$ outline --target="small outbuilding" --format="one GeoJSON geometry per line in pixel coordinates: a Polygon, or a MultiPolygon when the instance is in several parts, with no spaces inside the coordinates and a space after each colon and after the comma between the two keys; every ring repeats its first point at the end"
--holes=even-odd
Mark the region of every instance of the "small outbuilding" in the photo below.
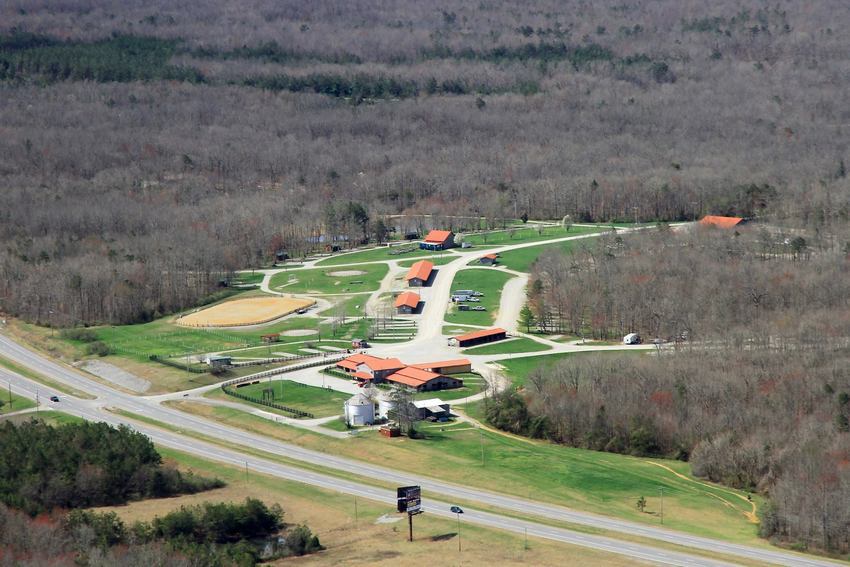
{"type": "Polygon", "coordinates": [[[498,258],[498,254],[487,254],[479,259],[480,264],[490,266],[496,265],[498,258]]]}
{"type": "Polygon", "coordinates": [[[411,314],[416,312],[420,302],[420,298],[419,294],[412,292],[402,292],[396,299],[395,306],[399,314],[411,314]]]}
{"type": "Polygon", "coordinates": [[[232,358],[230,356],[222,355],[209,355],[204,358],[204,362],[208,365],[214,369],[220,368],[224,368],[230,366],[232,362],[232,358]]]}
{"type": "Polygon", "coordinates": [[[454,232],[443,230],[431,230],[421,244],[420,242],[420,248],[423,249],[435,251],[443,250],[454,247],[454,232]]]}
{"type": "Polygon", "coordinates": [[[449,340],[455,345],[461,347],[468,347],[497,341],[506,339],[507,335],[507,330],[500,328],[487,329],[471,332],[466,334],[453,337],[449,340]]]}
{"type": "Polygon", "coordinates": [[[431,278],[434,266],[432,262],[426,260],[422,260],[413,264],[405,277],[405,279],[410,287],[422,287],[428,285],[431,278]]]}
{"type": "Polygon", "coordinates": [[[452,417],[450,409],[451,407],[449,403],[445,402],[438,398],[433,398],[425,400],[419,400],[412,402],[417,419],[422,420],[445,420],[452,417]]]}

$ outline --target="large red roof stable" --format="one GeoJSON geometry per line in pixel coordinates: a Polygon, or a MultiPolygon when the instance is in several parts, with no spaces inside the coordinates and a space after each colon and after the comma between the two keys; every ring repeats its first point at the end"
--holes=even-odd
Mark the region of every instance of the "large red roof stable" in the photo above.
{"type": "Polygon", "coordinates": [[[426,243],[437,244],[441,244],[445,243],[447,239],[452,235],[451,231],[441,230],[431,230],[426,237],[425,240],[426,243]]]}
{"type": "Polygon", "coordinates": [[[433,263],[426,260],[422,260],[413,264],[405,277],[406,282],[412,279],[420,279],[423,281],[427,281],[433,269],[433,263]]]}
{"type": "Polygon", "coordinates": [[[708,226],[715,226],[719,228],[729,229],[733,228],[743,221],[744,219],[740,217],[731,217],[723,216],[707,215],[699,221],[699,225],[708,226]]]}
{"type": "Polygon", "coordinates": [[[356,370],[357,367],[364,364],[373,371],[380,370],[387,370],[403,368],[405,366],[399,359],[395,358],[386,359],[365,354],[358,353],[339,361],[336,365],[351,370],[356,370]]]}
{"type": "Polygon", "coordinates": [[[481,330],[471,332],[463,335],[452,337],[458,341],[463,341],[472,340],[497,334],[506,334],[506,330],[501,328],[494,328],[481,330]]]}
{"type": "Polygon", "coordinates": [[[395,307],[398,308],[404,306],[410,307],[412,309],[416,309],[418,305],[420,300],[420,296],[413,292],[402,292],[396,299],[395,303],[395,307]]]}

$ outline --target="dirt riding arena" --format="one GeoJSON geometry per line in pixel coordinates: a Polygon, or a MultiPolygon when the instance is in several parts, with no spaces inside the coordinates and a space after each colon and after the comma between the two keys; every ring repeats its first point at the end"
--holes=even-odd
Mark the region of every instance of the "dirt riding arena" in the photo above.
{"type": "Polygon", "coordinates": [[[225,302],[190,314],[180,318],[175,322],[179,325],[190,327],[227,327],[251,325],[266,323],[315,304],[315,300],[277,297],[256,297],[225,302]]]}

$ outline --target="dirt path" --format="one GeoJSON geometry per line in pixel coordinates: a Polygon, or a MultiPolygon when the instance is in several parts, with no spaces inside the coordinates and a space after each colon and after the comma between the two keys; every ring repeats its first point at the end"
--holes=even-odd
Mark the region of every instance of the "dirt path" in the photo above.
{"type": "MultiPolygon", "coordinates": [[[[681,479],[691,483],[709,488],[726,493],[745,502],[751,507],[751,511],[741,511],[748,519],[751,523],[758,524],[759,522],[757,514],[757,506],[755,502],[743,496],[725,488],[718,486],[695,480],[679,473],[668,466],[652,461],[647,460],[646,463],[654,465],[666,470],[681,479]]],[[[707,494],[722,501],[727,505],[737,510],[741,510],[735,504],[717,495],[710,492],[704,492],[707,494]]]]}

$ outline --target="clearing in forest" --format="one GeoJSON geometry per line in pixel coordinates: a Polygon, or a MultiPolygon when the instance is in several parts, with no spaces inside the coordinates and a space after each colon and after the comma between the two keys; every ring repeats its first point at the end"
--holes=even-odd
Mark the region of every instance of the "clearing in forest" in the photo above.
{"type": "Polygon", "coordinates": [[[193,327],[227,327],[260,324],[268,322],[315,304],[315,300],[279,297],[252,297],[225,302],[190,314],[180,318],[175,322],[179,325],[193,327]]]}

